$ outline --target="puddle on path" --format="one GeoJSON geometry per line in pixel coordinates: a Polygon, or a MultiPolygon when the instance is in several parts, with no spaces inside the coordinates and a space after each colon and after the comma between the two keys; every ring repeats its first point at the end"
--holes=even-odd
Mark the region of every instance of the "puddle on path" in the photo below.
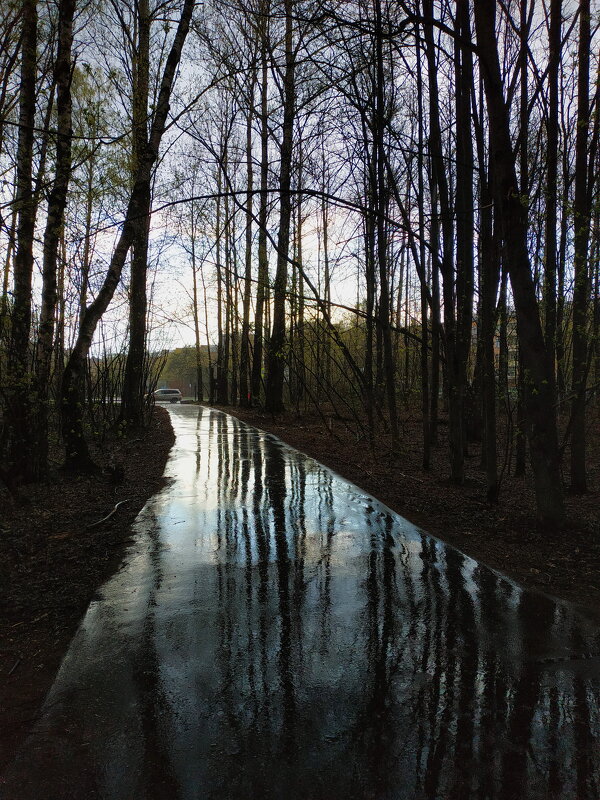
{"type": "Polygon", "coordinates": [[[167,469],[170,485],[151,499],[136,521],[137,536],[123,568],[106,584],[88,610],[47,699],[42,718],[0,786],[2,800],[130,799],[209,800],[293,800],[461,798],[598,798],[599,750],[600,635],[591,623],[542,596],[529,593],[427,535],[321,465],[221,412],[183,405],[170,409],[177,438],[167,469]]]}

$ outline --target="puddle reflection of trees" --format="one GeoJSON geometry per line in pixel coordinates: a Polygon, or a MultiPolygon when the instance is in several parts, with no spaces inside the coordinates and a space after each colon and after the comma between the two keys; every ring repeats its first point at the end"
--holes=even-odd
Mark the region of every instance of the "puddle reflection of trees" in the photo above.
{"type": "Polygon", "coordinates": [[[599,797],[599,659],[572,658],[599,652],[598,633],[583,620],[541,596],[522,594],[512,584],[418,531],[316,463],[220,413],[202,409],[197,418],[183,410],[173,418],[180,427],[180,461],[173,461],[174,480],[141,515],[139,541],[128,564],[104,587],[104,599],[94,604],[71,648],[38,729],[7,784],[16,796],[39,799],[39,785],[48,786],[48,797],[177,798],[328,800],[421,800],[432,798],[552,798],[585,800],[599,797]]]}
{"type": "MultiPolygon", "coordinates": [[[[522,656],[531,639],[540,658],[555,651],[557,640],[569,636],[574,651],[581,652],[576,620],[542,597],[519,594],[510,584],[417,532],[406,542],[394,518],[367,504],[349,531],[337,523],[348,515],[343,506],[348,490],[331,475],[267,437],[262,438],[227,416],[218,416],[216,424],[216,464],[215,484],[220,495],[219,522],[218,601],[221,627],[218,666],[230,733],[236,737],[236,756],[243,759],[249,749],[287,767],[290,775],[307,768],[324,788],[330,779],[354,787],[350,796],[360,796],[360,787],[371,787],[368,796],[493,797],[597,795],[597,683],[591,688],[575,669],[551,667],[522,656]],[[314,495],[315,471],[320,485],[314,495]],[[312,486],[307,500],[307,474],[312,486]]],[[[262,776],[249,759],[241,769],[255,789],[262,776]]]]}

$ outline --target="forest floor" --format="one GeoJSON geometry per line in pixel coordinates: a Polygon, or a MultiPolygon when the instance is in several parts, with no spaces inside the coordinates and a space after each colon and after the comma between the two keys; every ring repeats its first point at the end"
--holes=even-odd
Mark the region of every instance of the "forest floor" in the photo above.
{"type": "Polygon", "coordinates": [[[0,492],[0,681],[0,773],[35,720],[69,643],[96,590],[115,570],[122,559],[131,536],[131,524],[147,499],[164,484],[163,472],[174,437],[168,411],[157,406],[148,429],[128,437],[111,437],[93,456],[104,472],[93,476],[78,476],[55,469],[46,483],[22,488],[17,499],[0,492]],[[127,500],[110,519],[96,526],[121,500],[127,500]],[[109,473],[110,464],[123,466],[123,475],[109,473]]]}
{"type": "MultiPolygon", "coordinates": [[[[393,458],[388,437],[379,435],[375,451],[333,415],[327,417],[331,431],[317,415],[288,413],[275,417],[253,409],[223,408],[227,412],[259,428],[269,431],[362,488],[416,525],[484,564],[510,577],[521,586],[537,590],[577,605],[585,614],[600,622],[600,418],[595,417],[590,424],[588,437],[589,493],[583,496],[566,495],[568,521],[563,530],[552,532],[536,521],[531,475],[520,478],[503,475],[499,504],[486,503],[485,472],[480,468],[481,447],[475,444],[470,445],[465,486],[455,486],[449,482],[447,423],[441,419],[438,446],[432,449],[430,471],[422,469],[422,446],[421,419],[416,415],[405,414],[401,422],[401,443],[393,458]]],[[[498,450],[501,460],[505,447],[505,432],[499,431],[498,450]]],[[[568,449],[564,461],[568,465],[568,449]]]]}

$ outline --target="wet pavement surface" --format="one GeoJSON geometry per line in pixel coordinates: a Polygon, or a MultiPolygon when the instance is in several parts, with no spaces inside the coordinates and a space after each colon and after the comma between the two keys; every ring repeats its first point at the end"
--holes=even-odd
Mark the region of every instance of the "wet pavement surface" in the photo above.
{"type": "Polygon", "coordinates": [[[168,464],[169,485],[150,500],[136,521],[136,539],[121,570],[101,589],[71,644],[38,724],[0,784],[1,800],[68,800],[72,798],[203,800],[286,798],[292,800],[462,798],[596,798],[600,796],[600,637],[597,626],[544,596],[522,592],[510,582],[423,533],[354,486],[281,442],[220,412],[185,405],[170,409],[177,439],[168,464]]]}

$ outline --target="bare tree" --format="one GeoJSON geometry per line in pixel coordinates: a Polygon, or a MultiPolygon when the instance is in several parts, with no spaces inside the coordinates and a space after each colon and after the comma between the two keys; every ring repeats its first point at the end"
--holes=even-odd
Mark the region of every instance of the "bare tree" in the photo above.
{"type": "Polygon", "coordinates": [[[493,186],[498,210],[501,215],[504,247],[515,303],[519,336],[526,371],[525,396],[529,440],[537,503],[539,516],[548,524],[557,525],[564,520],[564,509],[554,398],[554,378],[551,358],[544,340],[527,247],[527,232],[526,215],[518,190],[514,153],[510,137],[508,110],[503,90],[495,28],[495,5],[476,2],[474,6],[479,58],[485,85],[493,162],[493,186]]]}
{"type": "Polygon", "coordinates": [[[16,195],[15,200],[17,211],[16,246],[13,275],[14,281],[9,368],[5,400],[9,410],[8,445],[8,462],[15,481],[35,478],[33,451],[31,409],[31,383],[30,343],[32,298],[32,283],[34,260],[33,250],[36,210],[36,199],[32,181],[36,96],[37,43],[38,13],[36,0],[24,0],[21,12],[21,60],[19,98],[19,128],[16,171],[16,195]]]}
{"type": "Polygon", "coordinates": [[[62,428],[66,451],[66,463],[68,467],[89,470],[94,467],[84,435],[80,395],[86,360],[98,322],[108,307],[120,279],[127,255],[132,245],[140,222],[147,224],[147,208],[146,201],[150,188],[152,173],[167,120],[171,94],[184,43],[187,36],[195,4],[195,0],[184,0],[180,17],[163,72],[154,115],[147,144],[137,166],[134,184],[129,198],[124,223],[103,284],[95,299],[87,308],[81,322],[80,330],[64,371],[61,402],[62,410],[62,428]]]}

